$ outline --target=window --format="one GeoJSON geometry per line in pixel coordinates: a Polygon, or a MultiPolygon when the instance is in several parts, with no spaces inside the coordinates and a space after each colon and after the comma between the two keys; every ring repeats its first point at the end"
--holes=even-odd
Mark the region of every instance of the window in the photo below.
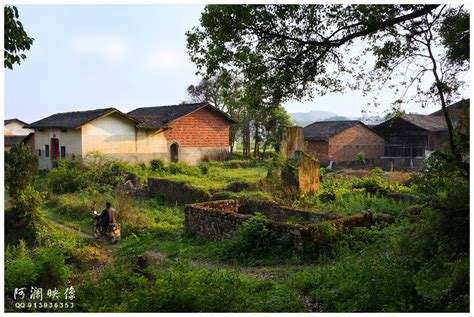
{"type": "Polygon", "coordinates": [[[41,156],[41,149],[38,149],[38,155],[41,156]]]}
{"type": "Polygon", "coordinates": [[[49,157],[49,153],[50,153],[49,149],[49,145],[46,144],[45,147],[45,157],[49,157]]]}
{"type": "Polygon", "coordinates": [[[60,152],[61,158],[65,158],[66,154],[66,148],[65,146],[61,146],[61,150],[60,152]]]}
{"type": "Polygon", "coordinates": [[[65,128],[61,128],[60,131],[63,132],[67,132],[67,129],[65,128]]]}

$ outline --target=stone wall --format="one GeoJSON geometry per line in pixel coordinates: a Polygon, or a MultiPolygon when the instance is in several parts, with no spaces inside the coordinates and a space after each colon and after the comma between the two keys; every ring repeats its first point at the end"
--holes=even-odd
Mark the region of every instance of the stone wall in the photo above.
{"type": "Polygon", "coordinates": [[[284,126],[282,129],[281,143],[280,150],[281,153],[284,158],[293,158],[295,151],[299,150],[300,151],[305,151],[305,144],[303,132],[303,128],[299,126],[284,126]]]}
{"type": "Polygon", "coordinates": [[[180,204],[186,204],[207,201],[210,199],[210,194],[206,191],[202,189],[195,188],[184,182],[175,181],[171,180],[154,178],[148,178],[148,191],[150,196],[155,197],[160,197],[167,201],[174,202],[180,204]]]}
{"type": "Polygon", "coordinates": [[[290,160],[288,160],[282,170],[281,177],[282,185],[286,187],[292,187],[304,193],[315,192],[319,189],[319,174],[320,164],[318,160],[311,156],[301,151],[295,151],[294,158],[290,160]]]}
{"type": "Polygon", "coordinates": [[[270,221],[268,225],[270,229],[274,231],[282,237],[286,236],[290,237],[295,247],[300,249],[306,246],[312,246],[317,245],[327,232],[326,227],[330,226],[337,231],[346,231],[358,226],[368,226],[372,224],[372,214],[368,212],[343,217],[332,214],[321,214],[308,211],[289,208],[270,202],[246,200],[221,200],[187,205],[185,209],[185,227],[188,232],[199,234],[213,240],[221,240],[231,237],[245,221],[249,219],[255,212],[259,212],[265,215],[270,221]],[[304,225],[285,222],[296,217],[307,221],[309,223],[304,225]]]}

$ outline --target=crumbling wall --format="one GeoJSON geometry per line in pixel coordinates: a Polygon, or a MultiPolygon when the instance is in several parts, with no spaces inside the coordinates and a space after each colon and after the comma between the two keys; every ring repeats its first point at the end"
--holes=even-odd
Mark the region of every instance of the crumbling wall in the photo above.
{"type": "Polygon", "coordinates": [[[300,209],[296,209],[284,206],[268,201],[251,199],[247,200],[242,200],[237,209],[240,214],[254,214],[259,212],[272,221],[283,222],[287,221],[292,218],[298,218],[307,223],[318,223],[327,220],[338,218],[338,216],[333,214],[328,214],[318,213],[300,209]]]}
{"type": "MultiPolygon", "coordinates": [[[[265,215],[269,220],[268,227],[282,237],[290,237],[295,247],[299,249],[309,246],[317,246],[318,243],[325,242],[328,238],[327,229],[328,225],[334,232],[338,233],[347,231],[357,226],[368,226],[372,224],[372,214],[368,212],[359,213],[354,215],[341,217],[334,215],[321,214],[280,206],[271,202],[235,200],[221,200],[187,205],[185,209],[185,225],[186,231],[202,235],[213,240],[221,240],[231,237],[245,221],[249,219],[254,212],[259,212],[265,215]],[[290,217],[300,217],[312,223],[304,225],[284,222],[292,218],[290,217]]],[[[332,235],[331,239],[336,236],[332,235]]]]}
{"type": "Polygon", "coordinates": [[[281,177],[282,185],[285,187],[294,187],[295,189],[305,193],[312,192],[316,192],[319,188],[319,180],[320,164],[318,160],[311,156],[301,151],[296,151],[293,159],[287,161],[282,170],[281,177]]]}
{"type": "Polygon", "coordinates": [[[284,126],[282,129],[281,143],[280,148],[281,155],[286,159],[293,158],[295,151],[305,151],[305,143],[304,139],[303,128],[299,126],[284,126]]]}

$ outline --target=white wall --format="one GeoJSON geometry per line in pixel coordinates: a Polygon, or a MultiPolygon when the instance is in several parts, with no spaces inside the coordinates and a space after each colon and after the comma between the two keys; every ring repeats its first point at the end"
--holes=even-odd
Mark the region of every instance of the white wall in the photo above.
{"type": "Polygon", "coordinates": [[[23,128],[23,124],[20,123],[16,121],[14,121],[4,126],[4,134],[7,135],[27,135],[34,131],[31,129],[27,129],[23,128]]]}
{"type": "Polygon", "coordinates": [[[41,149],[41,156],[39,156],[39,165],[40,169],[50,169],[52,166],[51,155],[48,157],[45,156],[45,145],[49,145],[51,152],[51,138],[59,138],[59,151],[62,145],[66,147],[66,156],[71,157],[72,155],[77,156],[82,156],[81,129],[66,129],[64,132],[59,129],[46,129],[42,132],[35,128],[34,139],[34,146],[33,153],[38,156],[39,154],[39,149],[41,149]]]}

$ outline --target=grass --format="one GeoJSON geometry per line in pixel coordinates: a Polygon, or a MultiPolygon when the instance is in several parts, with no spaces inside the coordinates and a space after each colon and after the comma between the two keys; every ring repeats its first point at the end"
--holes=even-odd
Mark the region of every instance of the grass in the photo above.
{"type": "Polygon", "coordinates": [[[255,183],[265,178],[267,174],[267,168],[263,166],[243,168],[229,169],[212,166],[208,168],[208,173],[201,175],[193,175],[177,174],[175,175],[167,174],[160,176],[163,178],[178,181],[188,182],[191,186],[215,192],[223,189],[234,182],[242,182],[255,183]]]}

